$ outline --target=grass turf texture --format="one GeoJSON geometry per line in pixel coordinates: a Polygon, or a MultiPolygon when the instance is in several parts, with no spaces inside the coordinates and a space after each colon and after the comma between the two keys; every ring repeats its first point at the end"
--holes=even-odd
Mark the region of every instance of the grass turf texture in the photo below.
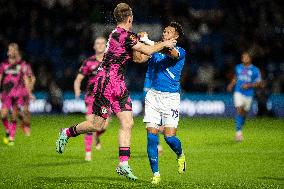
{"type": "MultiPolygon", "coordinates": [[[[135,125],[133,132],[130,164],[135,174],[139,177],[138,181],[134,182],[116,174],[115,169],[118,162],[118,148],[117,144],[118,124],[117,120],[113,119],[108,130],[102,137],[102,151],[93,151],[93,162],[85,162],[83,136],[70,139],[64,154],[60,155],[55,152],[55,142],[57,138],[59,128],[71,125],[85,119],[84,116],[74,115],[70,116],[33,116],[32,121],[32,136],[26,138],[18,128],[15,146],[10,147],[0,143],[0,188],[180,188],[284,188],[284,120],[262,119],[250,119],[246,122],[244,133],[245,141],[241,143],[234,142],[234,124],[232,119],[186,118],[181,118],[178,134],[182,142],[187,158],[187,171],[183,176],[177,173],[176,157],[160,136],[160,141],[164,148],[164,153],[159,160],[160,170],[162,181],[158,187],[150,184],[151,173],[146,152],[146,137],[144,125],[141,118],[135,119],[135,125]]],[[[1,139],[4,134],[2,128],[1,139]]]]}

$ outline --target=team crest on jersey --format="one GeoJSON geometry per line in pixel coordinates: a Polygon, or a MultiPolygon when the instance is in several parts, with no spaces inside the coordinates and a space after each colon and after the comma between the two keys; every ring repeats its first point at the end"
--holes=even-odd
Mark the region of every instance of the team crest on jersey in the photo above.
{"type": "Polygon", "coordinates": [[[103,114],[107,114],[108,113],[108,109],[104,106],[102,106],[101,109],[101,113],[103,114]]]}
{"type": "Polygon", "coordinates": [[[133,41],[137,40],[136,39],[136,36],[133,34],[132,34],[128,37],[133,41]]]}
{"type": "Polygon", "coordinates": [[[251,70],[247,70],[249,71],[247,72],[250,77],[252,75],[252,71],[251,70]]]}

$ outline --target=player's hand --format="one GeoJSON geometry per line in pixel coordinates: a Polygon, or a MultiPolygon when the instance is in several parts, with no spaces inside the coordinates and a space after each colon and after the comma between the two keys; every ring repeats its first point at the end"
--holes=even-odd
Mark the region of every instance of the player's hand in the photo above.
{"type": "Polygon", "coordinates": [[[137,34],[140,38],[147,37],[148,37],[148,33],[146,32],[140,32],[137,34]]]}
{"type": "Polygon", "coordinates": [[[29,95],[30,100],[34,101],[35,99],[36,101],[36,98],[32,93],[30,94],[29,95]]]}
{"type": "Polygon", "coordinates": [[[227,87],[227,92],[231,92],[233,89],[233,85],[231,84],[230,83],[227,87]]]}
{"type": "Polygon", "coordinates": [[[241,87],[242,89],[246,89],[245,90],[250,88],[251,86],[250,85],[246,83],[247,84],[243,84],[241,87]]]}
{"type": "Polygon", "coordinates": [[[174,48],[176,46],[177,42],[175,39],[171,39],[163,42],[164,43],[164,47],[167,48],[174,48]]]}

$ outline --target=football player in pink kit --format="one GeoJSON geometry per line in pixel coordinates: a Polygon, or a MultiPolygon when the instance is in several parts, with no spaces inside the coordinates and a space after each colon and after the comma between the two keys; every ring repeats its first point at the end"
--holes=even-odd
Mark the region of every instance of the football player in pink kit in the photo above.
{"type": "MultiPolygon", "coordinates": [[[[106,47],[106,39],[103,37],[99,37],[95,39],[94,45],[95,55],[92,56],[85,60],[79,70],[79,72],[74,82],[74,89],[76,98],[80,99],[81,89],[80,91],[81,83],[86,76],[88,78],[86,94],[85,95],[85,102],[87,110],[86,113],[86,118],[87,120],[92,119],[94,99],[94,92],[93,94],[95,84],[97,81],[97,74],[101,65],[106,47]]],[[[90,133],[86,133],[84,137],[85,149],[86,154],[85,156],[85,160],[90,162],[92,158],[91,154],[92,150],[93,138],[93,134],[91,131],[90,133]]],[[[94,133],[96,141],[96,148],[98,151],[101,147],[100,141],[99,137],[105,132],[105,129],[108,125],[108,121],[106,121],[105,126],[101,131],[97,131],[94,133]]]]}
{"type": "Polygon", "coordinates": [[[173,48],[177,41],[173,39],[164,41],[153,46],[149,46],[139,42],[139,38],[135,33],[131,32],[132,28],[133,17],[132,10],[128,4],[124,3],[118,4],[114,10],[114,16],[117,22],[117,27],[112,32],[109,37],[107,48],[102,64],[103,69],[99,71],[97,81],[94,88],[95,89],[93,111],[92,119],[64,129],[59,133],[59,137],[56,143],[56,149],[58,153],[63,153],[65,145],[66,145],[70,137],[75,137],[81,134],[89,132],[100,131],[104,128],[107,117],[108,118],[110,109],[116,115],[120,123],[119,136],[119,163],[116,169],[117,173],[126,177],[132,180],[136,180],[137,178],[132,172],[128,162],[130,155],[131,133],[134,122],[133,119],[131,99],[130,98],[129,93],[126,87],[125,79],[126,63],[133,61],[133,51],[137,51],[147,55],[150,55],[165,48],[173,48]]]}
{"type": "Polygon", "coordinates": [[[18,106],[21,102],[19,97],[19,93],[21,93],[21,82],[23,81],[25,86],[27,87],[29,96],[31,96],[31,94],[28,79],[26,75],[27,68],[25,62],[17,59],[20,55],[18,46],[15,42],[8,45],[8,59],[1,63],[0,68],[0,80],[2,92],[1,95],[1,100],[2,104],[1,111],[2,121],[6,132],[6,136],[4,139],[4,143],[11,145],[14,145],[14,139],[16,131],[16,127],[18,115],[18,106]],[[11,108],[12,110],[11,122],[8,121],[9,111],[11,108]]]}
{"type": "MultiPolygon", "coordinates": [[[[21,127],[23,131],[26,136],[30,136],[30,121],[31,117],[29,109],[30,100],[34,99],[34,95],[30,97],[29,93],[29,89],[25,86],[24,81],[22,80],[20,89],[21,93],[19,93],[19,104],[18,104],[20,109],[19,118],[21,121],[21,127]]],[[[26,62],[25,61],[26,67],[26,75],[27,77],[30,90],[31,91],[33,90],[36,79],[33,72],[30,64],[26,62]]],[[[20,61],[21,60],[21,56],[17,59],[20,61]]]]}

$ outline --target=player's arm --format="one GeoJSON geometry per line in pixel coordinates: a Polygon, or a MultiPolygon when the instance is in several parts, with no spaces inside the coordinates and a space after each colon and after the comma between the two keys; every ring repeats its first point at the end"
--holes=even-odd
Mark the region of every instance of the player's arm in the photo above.
{"type": "Polygon", "coordinates": [[[34,74],[32,74],[29,78],[29,82],[31,90],[33,91],[36,80],[36,78],[34,74]]]}
{"type": "Polygon", "coordinates": [[[242,89],[256,88],[260,88],[264,86],[264,85],[261,78],[261,74],[259,70],[257,69],[256,75],[255,76],[255,80],[254,78],[253,82],[249,83],[246,83],[241,86],[242,89]]]}
{"type": "Polygon", "coordinates": [[[241,87],[242,89],[257,88],[262,88],[264,85],[262,81],[255,81],[257,82],[247,83],[243,84],[241,87]]]}
{"type": "Polygon", "coordinates": [[[74,88],[75,96],[76,98],[80,98],[81,90],[81,84],[85,76],[83,74],[79,73],[78,75],[77,73],[77,76],[74,82],[74,88]]]}
{"type": "Polygon", "coordinates": [[[146,45],[144,43],[138,42],[131,48],[136,51],[141,52],[141,53],[149,56],[155,53],[160,51],[165,48],[173,48],[176,44],[177,41],[173,39],[165,41],[164,41],[160,43],[156,43],[156,44],[152,46],[146,45]]]}
{"type": "Polygon", "coordinates": [[[133,52],[133,61],[136,63],[144,63],[148,61],[150,57],[150,56],[144,54],[135,50],[133,52]]]}
{"type": "Polygon", "coordinates": [[[34,99],[34,97],[32,93],[32,90],[30,84],[30,80],[28,76],[26,75],[24,75],[24,83],[25,87],[28,91],[28,93],[30,97],[30,98],[34,99]]]}
{"type": "Polygon", "coordinates": [[[236,85],[236,80],[237,82],[236,76],[234,76],[230,83],[227,87],[227,91],[230,92],[232,91],[234,86],[236,85]]]}

